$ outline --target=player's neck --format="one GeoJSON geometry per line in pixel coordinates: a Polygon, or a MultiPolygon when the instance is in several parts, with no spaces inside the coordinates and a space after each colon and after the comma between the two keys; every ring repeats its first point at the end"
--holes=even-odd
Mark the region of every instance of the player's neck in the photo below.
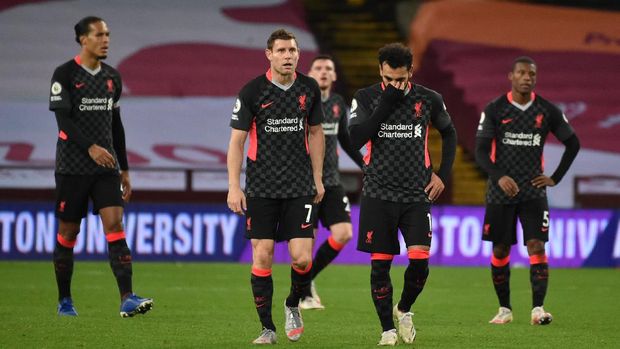
{"type": "Polygon", "coordinates": [[[80,54],[81,64],[86,67],[92,70],[99,68],[101,64],[99,59],[98,58],[87,53],[83,51],[80,54]]]}
{"type": "Polygon", "coordinates": [[[513,101],[519,104],[524,105],[531,101],[531,94],[530,92],[526,93],[520,93],[514,90],[513,89],[512,94],[513,101]]]}
{"type": "Polygon", "coordinates": [[[272,80],[278,83],[279,84],[286,86],[291,85],[294,81],[294,74],[286,74],[286,75],[278,73],[275,69],[271,68],[272,76],[272,80]]]}
{"type": "Polygon", "coordinates": [[[324,89],[321,90],[321,100],[324,101],[328,99],[329,99],[331,92],[331,86],[330,88],[324,89]]]}

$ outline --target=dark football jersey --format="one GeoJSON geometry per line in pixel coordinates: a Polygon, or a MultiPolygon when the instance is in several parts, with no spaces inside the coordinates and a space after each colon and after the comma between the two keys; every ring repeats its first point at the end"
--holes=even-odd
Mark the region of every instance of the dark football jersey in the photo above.
{"type": "Polygon", "coordinates": [[[327,100],[322,102],[324,116],[324,120],[322,124],[325,137],[325,155],[323,169],[323,182],[324,186],[336,186],[340,185],[339,163],[338,144],[338,132],[348,132],[346,128],[346,111],[347,107],[343,99],[340,95],[332,93],[327,100]]]}
{"type": "MultiPolygon", "coordinates": [[[[429,183],[432,172],[432,166],[427,145],[429,127],[431,123],[438,129],[443,129],[452,123],[451,119],[445,108],[441,94],[417,84],[410,84],[408,93],[396,103],[387,119],[380,124],[378,132],[367,142],[366,147],[363,186],[363,194],[368,197],[402,203],[429,202],[423,188],[429,183]]],[[[351,107],[349,123],[353,125],[362,123],[369,118],[377,107],[384,87],[381,82],[356,92],[351,107]]]]}
{"type": "Polygon", "coordinates": [[[515,181],[519,187],[519,192],[514,198],[509,198],[501,189],[498,184],[489,179],[486,199],[489,204],[505,204],[516,203],[537,198],[546,198],[546,188],[536,188],[529,182],[534,178],[543,173],[544,169],[543,149],[548,133],[553,133],[561,142],[567,139],[575,133],[559,108],[543,98],[532,93],[531,101],[528,105],[519,107],[512,103],[512,91],[489,103],[482,114],[476,137],[487,138],[492,138],[491,161],[515,181]]]}
{"type": "MultiPolygon", "coordinates": [[[[53,111],[63,109],[70,110],[70,116],[72,121],[86,138],[105,149],[116,158],[113,143],[112,129],[113,109],[118,107],[118,103],[122,90],[122,83],[119,73],[113,68],[101,62],[100,70],[94,75],[80,65],[79,55],[55,69],[51,83],[49,109],[53,111]]],[[[97,165],[90,157],[87,150],[82,148],[76,143],[69,139],[63,130],[59,130],[56,151],[56,173],[72,175],[86,175],[118,172],[118,159],[116,163],[116,170],[97,165]]]]}
{"type": "Polygon", "coordinates": [[[309,127],[321,124],[323,117],[320,99],[320,91],[315,80],[297,72],[292,85],[286,90],[271,82],[271,70],[265,74],[257,77],[243,87],[235,103],[230,125],[233,128],[249,132],[249,145],[246,166],[246,183],[245,192],[248,197],[277,198],[289,198],[316,195],[312,171],[308,140],[309,127]]]}

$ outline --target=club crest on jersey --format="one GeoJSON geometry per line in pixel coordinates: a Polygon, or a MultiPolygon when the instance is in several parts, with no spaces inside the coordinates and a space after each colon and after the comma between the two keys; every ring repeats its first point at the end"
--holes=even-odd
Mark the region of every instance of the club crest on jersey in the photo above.
{"type": "Polygon", "coordinates": [[[372,244],[374,231],[368,231],[366,234],[366,241],[365,239],[366,244],[372,244]]]}
{"type": "Polygon", "coordinates": [[[536,128],[541,128],[542,126],[542,122],[544,117],[543,114],[538,114],[535,119],[536,122],[535,125],[536,128]]]}
{"type": "Polygon", "coordinates": [[[114,90],[113,80],[111,79],[107,79],[107,88],[108,92],[113,92],[114,90]]]}
{"type": "Polygon", "coordinates": [[[306,94],[299,96],[298,100],[299,102],[299,109],[303,111],[307,110],[306,109],[306,94]]]}
{"type": "Polygon", "coordinates": [[[332,111],[334,119],[335,118],[339,118],[340,116],[340,109],[339,105],[336,104],[332,106],[332,111]]]}
{"type": "Polygon", "coordinates": [[[414,106],[415,114],[416,117],[419,118],[422,116],[422,102],[416,102],[414,106]]]}

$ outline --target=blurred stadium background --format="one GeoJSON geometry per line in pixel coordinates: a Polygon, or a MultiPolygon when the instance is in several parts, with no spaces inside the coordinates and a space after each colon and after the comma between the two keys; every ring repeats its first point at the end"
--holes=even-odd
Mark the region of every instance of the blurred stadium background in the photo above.
{"type": "MultiPolygon", "coordinates": [[[[227,180],[225,163],[231,110],[238,90],[245,82],[268,69],[264,53],[267,36],[281,26],[296,33],[302,54],[298,70],[307,72],[311,58],[319,52],[331,54],[336,60],[339,79],[335,89],[349,101],[356,89],[379,81],[375,52],[387,42],[405,42],[415,51],[415,80],[442,93],[457,127],[459,146],[451,180],[439,204],[433,209],[434,235],[431,264],[443,266],[487,266],[492,246],[480,242],[486,177],[473,161],[473,144],[480,111],[488,101],[510,88],[506,75],[514,56],[528,54],[539,64],[538,93],[561,106],[581,140],[582,150],[562,183],[548,191],[552,210],[548,253],[551,267],[618,267],[620,263],[620,237],[618,223],[620,202],[620,4],[616,1],[466,1],[290,0],[78,1],[2,0],[0,6],[0,260],[50,260],[54,245],[56,225],[53,214],[53,167],[57,127],[52,113],[48,111],[49,83],[54,68],[77,54],[73,26],[81,17],[92,14],[104,18],[111,30],[111,48],[107,63],[118,68],[123,78],[122,116],[125,127],[134,194],[126,210],[126,233],[136,261],[208,261],[249,263],[252,254],[243,236],[243,220],[229,212],[225,203],[227,180]]],[[[105,241],[98,218],[91,215],[84,221],[76,249],[79,259],[106,260],[105,241]]],[[[344,183],[352,202],[358,203],[362,174],[346,155],[341,157],[344,183]]],[[[563,150],[562,144],[550,136],[545,151],[547,173],[557,166],[563,150]]],[[[366,264],[368,256],[356,252],[352,242],[335,261],[342,264],[366,264]]],[[[519,244],[513,253],[514,264],[527,265],[527,252],[519,244]]],[[[286,245],[278,245],[275,261],[287,263],[286,245]]],[[[353,205],[353,224],[356,231],[358,208],[353,205]]],[[[433,159],[439,159],[440,148],[432,148],[433,159]]],[[[437,132],[430,144],[440,144],[437,132]]],[[[0,272],[11,264],[0,262],[0,272]]],[[[319,242],[328,236],[322,229],[319,242]]],[[[395,261],[406,263],[406,254],[395,261]]]]}

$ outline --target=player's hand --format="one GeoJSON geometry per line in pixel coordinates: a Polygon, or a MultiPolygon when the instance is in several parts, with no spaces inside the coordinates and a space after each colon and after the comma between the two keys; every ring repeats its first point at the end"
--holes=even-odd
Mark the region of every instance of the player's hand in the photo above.
{"type": "Polygon", "coordinates": [[[519,191],[519,188],[516,182],[510,177],[505,175],[506,176],[503,176],[499,179],[498,184],[505,194],[511,198],[517,195],[519,191]]]}
{"type": "Polygon", "coordinates": [[[102,166],[108,168],[115,168],[115,160],[113,156],[104,148],[96,144],[94,144],[89,147],[88,151],[89,155],[97,164],[97,165],[102,166]]]}
{"type": "Polygon", "coordinates": [[[544,175],[540,175],[536,177],[531,181],[531,184],[537,188],[552,187],[556,185],[556,184],[553,179],[544,175]]]}
{"type": "Polygon", "coordinates": [[[120,173],[120,177],[122,192],[122,198],[127,204],[129,201],[132,193],[132,189],[130,181],[129,172],[127,171],[121,171],[120,173]]]}
{"type": "Polygon", "coordinates": [[[381,98],[389,102],[394,102],[398,100],[404,96],[404,91],[407,85],[407,82],[403,82],[391,81],[386,87],[383,93],[381,98]]]}
{"type": "Polygon", "coordinates": [[[316,195],[314,198],[313,202],[316,204],[321,202],[324,196],[325,192],[324,186],[323,185],[322,180],[315,180],[315,185],[317,194],[316,195]]]}
{"type": "Polygon", "coordinates": [[[227,199],[227,203],[230,210],[235,213],[240,215],[244,215],[247,208],[246,198],[244,192],[238,187],[230,188],[228,194],[227,199]]]}
{"type": "Polygon", "coordinates": [[[428,199],[432,202],[436,200],[441,194],[443,191],[445,187],[444,183],[442,181],[439,176],[438,176],[434,173],[432,173],[431,178],[428,184],[425,188],[424,190],[427,195],[428,199]]]}

